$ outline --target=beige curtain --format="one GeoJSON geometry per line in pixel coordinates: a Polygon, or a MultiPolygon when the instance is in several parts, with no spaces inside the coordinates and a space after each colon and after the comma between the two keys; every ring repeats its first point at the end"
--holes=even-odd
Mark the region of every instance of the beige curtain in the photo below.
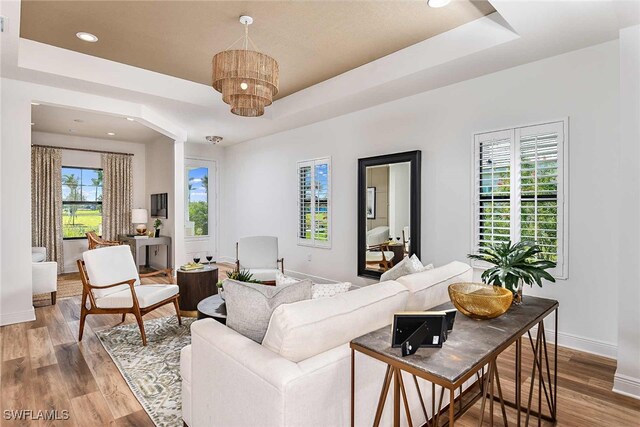
{"type": "Polygon", "coordinates": [[[120,234],[126,234],[132,231],[131,217],[132,199],[132,159],[130,155],[112,154],[102,154],[103,181],[103,213],[102,238],[109,240],[116,240],[120,234]]]}
{"type": "Polygon", "coordinates": [[[47,251],[47,261],[56,261],[59,274],[63,272],[64,267],[63,250],[62,220],[61,151],[55,148],[32,146],[31,169],[32,223],[32,247],[45,247],[47,251]]]}

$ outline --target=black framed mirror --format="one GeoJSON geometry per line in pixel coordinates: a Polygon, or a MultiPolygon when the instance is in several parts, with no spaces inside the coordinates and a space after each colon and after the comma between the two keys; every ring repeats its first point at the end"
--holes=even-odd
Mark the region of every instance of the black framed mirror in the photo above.
{"type": "Polygon", "coordinates": [[[378,278],[385,272],[406,257],[414,254],[420,257],[420,217],[421,150],[358,159],[358,276],[378,278]]]}

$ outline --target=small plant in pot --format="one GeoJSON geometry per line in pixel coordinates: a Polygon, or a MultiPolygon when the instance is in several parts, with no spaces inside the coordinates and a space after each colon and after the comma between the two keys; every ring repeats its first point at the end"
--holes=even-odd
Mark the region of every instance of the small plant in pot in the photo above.
{"type": "MultiPolygon", "coordinates": [[[[227,271],[226,274],[228,279],[244,282],[253,283],[262,283],[261,281],[253,279],[252,274],[247,270],[234,270],[232,271],[227,271]]],[[[218,293],[222,299],[225,299],[224,292],[224,282],[219,280],[217,284],[218,289],[218,293]]]]}
{"type": "Polygon", "coordinates": [[[156,219],[155,220],[153,225],[154,231],[154,235],[155,237],[159,237],[160,235],[160,228],[162,225],[162,221],[158,218],[156,219]]]}
{"type": "Polygon", "coordinates": [[[542,251],[540,247],[533,242],[524,241],[513,244],[509,241],[480,248],[478,254],[468,254],[468,258],[483,261],[494,266],[484,271],[481,277],[484,283],[504,287],[514,293],[514,304],[520,304],[522,300],[522,288],[523,282],[531,286],[535,283],[542,288],[542,280],[545,279],[551,282],[555,282],[554,278],[545,270],[556,267],[556,263],[539,257],[542,251]]]}

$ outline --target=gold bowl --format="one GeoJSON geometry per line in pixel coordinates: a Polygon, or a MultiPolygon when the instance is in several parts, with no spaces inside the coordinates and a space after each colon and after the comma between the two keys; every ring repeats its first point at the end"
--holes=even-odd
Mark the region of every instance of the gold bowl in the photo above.
{"type": "Polygon", "coordinates": [[[480,283],[456,283],[448,286],[448,292],[451,300],[454,305],[462,314],[475,319],[489,319],[497,317],[505,313],[511,307],[513,296],[512,292],[502,287],[487,285],[480,283]]]}

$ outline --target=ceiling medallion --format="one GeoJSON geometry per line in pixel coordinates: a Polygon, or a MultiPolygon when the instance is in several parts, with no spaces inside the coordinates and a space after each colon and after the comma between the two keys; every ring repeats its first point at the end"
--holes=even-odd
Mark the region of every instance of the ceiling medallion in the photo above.
{"type": "Polygon", "coordinates": [[[273,98],[278,93],[279,77],[279,67],[277,61],[268,55],[258,52],[255,45],[248,35],[248,27],[254,20],[249,16],[240,16],[240,23],[245,26],[245,34],[226,50],[218,53],[212,58],[212,85],[214,89],[222,94],[222,100],[231,106],[231,113],[246,117],[257,117],[264,115],[264,108],[272,104],[273,98]],[[231,49],[239,40],[243,40],[243,49],[231,49]],[[249,50],[250,43],[255,50],[249,50]]]}

